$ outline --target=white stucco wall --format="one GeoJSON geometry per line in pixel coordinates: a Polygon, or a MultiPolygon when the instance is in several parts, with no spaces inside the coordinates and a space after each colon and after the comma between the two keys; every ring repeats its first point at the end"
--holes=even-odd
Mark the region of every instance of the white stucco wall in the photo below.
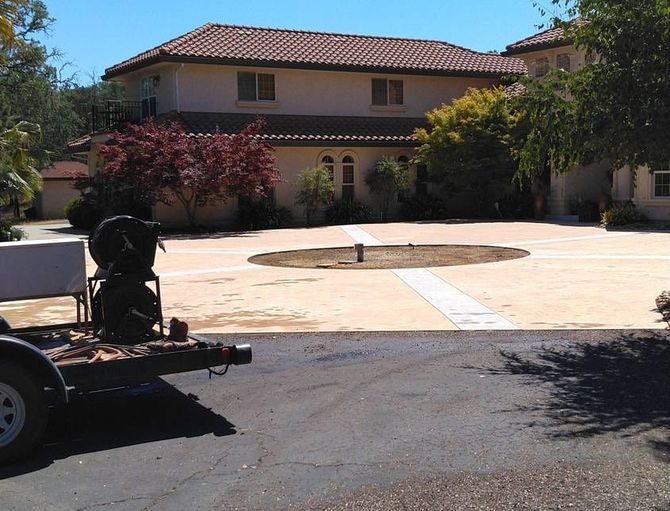
{"type": "Polygon", "coordinates": [[[612,189],[608,173],[610,166],[606,163],[598,163],[583,167],[577,167],[565,174],[553,174],[551,178],[549,204],[549,210],[552,215],[570,215],[571,201],[576,200],[597,202],[605,196],[610,195],[612,189]]]}
{"type": "Polygon", "coordinates": [[[552,48],[520,54],[512,56],[522,59],[528,66],[530,76],[535,76],[535,62],[544,57],[548,58],[549,67],[556,70],[557,64],[556,56],[567,53],[571,55],[570,60],[570,70],[574,71],[584,66],[586,53],[583,49],[577,50],[573,45],[567,45],[556,48],[552,48]]]}
{"type": "Polygon", "coordinates": [[[124,77],[128,98],[132,100],[140,100],[141,78],[157,74],[161,77],[157,90],[158,113],[178,109],[182,111],[207,112],[263,113],[268,114],[421,117],[428,111],[463,95],[468,87],[484,88],[493,84],[493,79],[381,74],[215,65],[191,64],[165,64],[150,67],[124,77]],[[276,102],[238,102],[237,71],[245,71],[275,74],[276,102]],[[375,107],[371,105],[371,78],[382,78],[403,80],[404,102],[403,106],[375,107]]]}
{"type": "Polygon", "coordinates": [[[45,179],[43,182],[43,188],[36,201],[39,217],[43,219],[60,219],[65,218],[64,209],[65,204],[72,199],[80,196],[79,191],[73,188],[74,180],[70,179],[45,179]]]}
{"type": "MultiPolygon", "coordinates": [[[[217,204],[212,204],[198,209],[196,216],[196,220],[199,225],[220,226],[231,226],[234,224],[237,207],[237,198],[231,198],[225,202],[217,204]]],[[[188,225],[187,216],[181,203],[175,199],[170,206],[162,203],[157,203],[152,209],[153,219],[168,227],[188,225]]]]}
{"type": "Polygon", "coordinates": [[[640,211],[652,220],[670,220],[670,197],[654,197],[654,177],[647,167],[642,167],[637,169],[634,180],[635,184],[634,201],[640,211]]]}
{"type": "MultiPolygon", "coordinates": [[[[282,181],[275,187],[275,198],[277,205],[288,208],[291,212],[295,223],[300,224],[305,221],[304,208],[294,203],[298,190],[298,175],[304,169],[317,166],[323,156],[327,154],[332,156],[335,160],[335,198],[341,198],[342,188],[342,159],[347,155],[353,156],[355,162],[354,183],[355,200],[368,204],[373,210],[376,219],[380,213],[377,197],[371,195],[364,181],[366,171],[371,168],[382,155],[388,155],[396,157],[403,155],[411,157],[413,153],[413,148],[381,147],[358,147],[352,148],[330,147],[276,147],[275,152],[277,166],[281,173],[282,181]]],[[[198,223],[205,225],[232,226],[235,222],[238,204],[236,199],[230,199],[226,203],[208,206],[198,210],[198,223]]],[[[154,219],[168,226],[187,225],[186,218],[182,205],[175,201],[173,205],[156,204],[153,210],[154,219]]]]}

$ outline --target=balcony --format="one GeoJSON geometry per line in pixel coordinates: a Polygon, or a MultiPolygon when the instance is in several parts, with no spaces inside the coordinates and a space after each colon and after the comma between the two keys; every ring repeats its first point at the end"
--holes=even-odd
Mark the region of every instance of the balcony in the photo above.
{"type": "Polygon", "coordinates": [[[112,131],[120,129],[124,125],[130,123],[138,123],[147,118],[155,116],[157,104],[154,97],[140,101],[108,101],[100,105],[92,105],[91,116],[91,131],[96,132],[112,131]]]}

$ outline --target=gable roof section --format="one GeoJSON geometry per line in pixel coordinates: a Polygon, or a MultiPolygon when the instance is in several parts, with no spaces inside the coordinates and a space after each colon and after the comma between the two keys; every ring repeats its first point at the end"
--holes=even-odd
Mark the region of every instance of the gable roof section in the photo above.
{"type": "Polygon", "coordinates": [[[192,136],[206,136],[217,131],[226,134],[237,134],[247,125],[259,117],[263,118],[266,124],[261,137],[274,146],[321,146],[325,145],[368,146],[405,146],[418,144],[413,134],[417,127],[428,127],[425,118],[319,116],[297,115],[267,115],[203,112],[172,112],[161,117],[160,121],[176,121],[192,136]]]}
{"type": "Polygon", "coordinates": [[[158,62],[193,62],[221,64],[349,71],[441,75],[494,77],[508,74],[524,74],[528,71],[521,60],[490,53],[481,53],[441,41],[303,31],[297,30],[265,28],[208,23],[190,32],[106,69],[103,79],[109,79],[158,62]]]}
{"type": "MultiPolygon", "coordinates": [[[[508,45],[502,55],[516,55],[543,49],[566,46],[572,43],[566,39],[563,27],[553,27],[545,30],[508,45]]],[[[587,22],[582,18],[576,18],[571,22],[579,26],[587,22]]]]}

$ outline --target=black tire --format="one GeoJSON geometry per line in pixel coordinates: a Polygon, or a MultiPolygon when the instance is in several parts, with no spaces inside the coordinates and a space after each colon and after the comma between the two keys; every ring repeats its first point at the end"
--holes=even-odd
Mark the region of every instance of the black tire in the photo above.
{"type": "Polygon", "coordinates": [[[30,451],[42,439],[48,420],[48,409],[45,398],[44,387],[32,373],[18,364],[0,362],[0,464],[17,459],[30,451]]]}

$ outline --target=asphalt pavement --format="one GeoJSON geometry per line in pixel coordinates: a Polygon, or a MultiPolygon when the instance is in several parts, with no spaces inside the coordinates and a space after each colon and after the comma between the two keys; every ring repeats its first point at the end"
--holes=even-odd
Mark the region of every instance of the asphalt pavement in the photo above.
{"type": "Polygon", "coordinates": [[[489,509],[670,510],[670,341],[660,332],[598,330],[550,332],[456,332],[279,334],[219,336],[227,342],[252,342],[255,360],[248,366],[232,367],[226,376],[209,379],[206,371],[176,375],[144,388],[89,396],[51,414],[47,444],[26,461],[0,469],[0,508],[4,511],[45,510],[225,510],[326,509],[341,510],[489,509]]]}

